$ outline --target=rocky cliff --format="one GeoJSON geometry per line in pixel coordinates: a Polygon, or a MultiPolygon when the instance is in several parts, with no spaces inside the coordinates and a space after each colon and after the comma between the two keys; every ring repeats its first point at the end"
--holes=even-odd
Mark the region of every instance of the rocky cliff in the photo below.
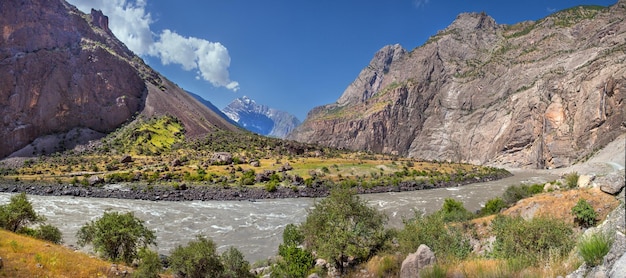
{"type": "Polygon", "coordinates": [[[576,7],[553,14],[541,20],[524,22],[513,25],[501,25],[484,13],[468,13],[459,15],[450,26],[434,35],[423,45],[409,52],[397,45],[383,47],[335,103],[315,108],[308,115],[304,123],[287,137],[291,139],[353,149],[363,149],[425,159],[460,161],[481,164],[490,163],[517,167],[548,168],[568,166],[626,131],[626,22],[626,1],[621,0],[611,7],[576,7]]]}
{"type": "Polygon", "coordinates": [[[205,107],[172,83],[151,69],[114,37],[108,27],[108,18],[100,12],[92,10],[91,14],[84,14],[62,0],[33,0],[29,1],[0,1],[0,122],[0,159],[25,146],[40,136],[57,133],[64,133],[75,128],[91,129],[100,132],[110,132],[137,115],[153,116],[168,113],[182,119],[189,135],[196,136],[217,129],[239,129],[205,107]]]}
{"type": "Polygon", "coordinates": [[[282,111],[263,105],[258,104],[253,100],[245,96],[233,101],[223,109],[223,113],[227,115],[231,119],[247,130],[263,135],[280,138],[283,138],[300,124],[300,121],[294,116],[284,111],[282,111]]]}

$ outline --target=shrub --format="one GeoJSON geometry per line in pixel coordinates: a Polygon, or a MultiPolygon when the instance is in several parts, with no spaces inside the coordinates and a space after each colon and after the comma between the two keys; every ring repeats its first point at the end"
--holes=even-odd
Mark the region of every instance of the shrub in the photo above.
{"type": "Polygon", "coordinates": [[[272,272],[271,277],[305,277],[313,266],[313,255],[308,251],[298,247],[304,240],[304,236],[298,227],[293,224],[287,224],[283,233],[283,243],[279,245],[279,254],[282,259],[277,264],[272,267],[272,272]]]}
{"type": "Polygon", "coordinates": [[[155,243],[156,238],[153,231],[145,227],[143,221],[137,218],[130,212],[122,214],[117,212],[104,212],[103,216],[97,220],[86,224],[81,227],[77,233],[78,243],[81,246],[91,243],[97,253],[100,253],[103,257],[114,261],[121,260],[129,264],[137,257],[137,252],[139,248],[144,248],[155,243]]]}
{"type": "Polygon", "coordinates": [[[480,214],[482,216],[490,215],[499,213],[501,210],[507,207],[506,203],[501,198],[497,197],[498,198],[491,199],[486,202],[485,206],[481,209],[480,214]]]}
{"type": "Polygon", "coordinates": [[[170,267],[175,274],[181,277],[218,277],[224,272],[224,267],[220,260],[219,256],[217,255],[215,243],[211,240],[203,236],[199,235],[195,240],[189,242],[185,247],[181,246],[177,246],[171,254],[169,259],[170,267]]]}
{"type": "Polygon", "coordinates": [[[565,185],[569,188],[573,188],[577,187],[579,176],[577,172],[573,172],[565,175],[565,185]]]}
{"type": "Polygon", "coordinates": [[[543,192],[543,186],[539,184],[534,184],[530,186],[523,184],[516,186],[509,186],[505,191],[502,196],[503,201],[508,205],[511,205],[522,199],[527,198],[533,195],[543,192]]]}
{"type": "Polygon", "coordinates": [[[578,244],[579,253],[587,265],[592,267],[599,265],[602,261],[604,257],[610,250],[611,246],[613,242],[613,238],[605,234],[601,233],[597,233],[589,236],[583,237],[578,244]]]}
{"type": "Polygon", "coordinates": [[[159,277],[159,274],[162,268],[162,265],[158,254],[157,253],[146,248],[143,248],[139,251],[138,256],[139,260],[139,264],[135,272],[133,272],[133,277],[142,278],[155,278],[159,277]]]}
{"type": "Polygon", "coordinates": [[[243,255],[236,247],[230,246],[221,256],[221,260],[224,266],[224,272],[221,277],[228,278],[236,278],[255,277],[250,272],[250,266],[249,262],[245,260],[243,255]]]}
{"type": "Polygon", "coordinates": [[[572,206],[572,213],[574,216],[574,221],[582,227],[590,227],[596,224],[597,214],[593,208],[586,200],[581,198],[573,208],[572,206]]]}
{"type": "Polygon", "coordinates": [[[34,236],[39,239],[49,241],[53,243],[58,244],[62,243],[62,234],[60,230],[56,227],[52,225],[48,224],[43,224],[45,225],[41,225],[34,230],[35,232],[34,236]]]}
{"type": "Polygon", "coordinates": [[[496,237],[493,254],[495,257],[509,259],[520,259],[527,265],[536,265],[540,258],[544,258],[555,252],[561,256],[565,255],[573,248],[574,244],[572,237],[573,232],[570,225],[561,220],[538,217],[526,221],[520,217],[511,217],[499,215],[492,221],[492,228],[496,237]]]}
{"type": "Polygon", "coordinates": [[[416,251],[420,244],[425,244],[431,248],[438,258],[444,259],[463,259],[467,257],[471,251],[471,246],[460,230],[454,226],[448,225],[447,227],[442,215],[437,213],[426,216],[416,213],[414,218],[404,221],[405,226],[402,230],[398,231],[397,237],[400,250],[404,255],[416,251]]]}
{"type": "Polygon", "coordinates": [[[464,221],[472,218],[473,214],[463,207],[463,203],[447,197],[444,201],[442,208],[438,213],[441,213],[445,222],[451,222],[464,221]]]}

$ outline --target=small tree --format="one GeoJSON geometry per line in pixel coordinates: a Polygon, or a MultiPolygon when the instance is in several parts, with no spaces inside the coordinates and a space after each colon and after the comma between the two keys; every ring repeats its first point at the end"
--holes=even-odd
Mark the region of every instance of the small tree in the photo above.
{"type": "Polygon", "coordinates": [[[196,240],[190,241],[185,247],[179,246],[174,249],[169,259],[170,267],[174,273],[182,277],[200,278],[207,277],[220,277],[224,271],[224,267],[219,257],[216,252],[216,247],[213,241],[203,236],[199,235],[196,240]]]}
{"type": "Polygon", "coordinates": [[[385,234],[384,227],[386,220],[385,215],[373,208],[367,206],[366,202],[362,200],[350,189],[338,188],[331,191],[328,197],[315,204],[314,209],[310,211],[302,227],[305,243],[318,253],[317,255],[333,263],[342,273],[344,269],[344,264],[351,257],[357,261],[365,259],[383,243],[385,234]]]}
{"type": "Polygon", "coordinates": [[[25,193],[21,193],[11,197],[9,204],[0,206],[0,226],[3,228],[12,232],[16,232],[31,223],[37,223],[45,221],[45,217],[38,215],[34,210],[31,203],[29,202],[25,193]]]}
{"type": "Polygon", "coordinates": [[[307,250],[300,248],[299,246],[305,238],[296,225],[292,224],[287,224],[283,233],[283,243],[279,245],[279,255],[281,256],[281,260],[277,264],[272,267],[271,277],[306,277],[309,269],[313,267],[313,255],[307,250]]]}
{"type": "Polygon", "coordinates": [[[137,252],[139,248],[144,248],[150,245],[156,245],[154,232],[145,227],[143,221],[137,218],[130,212],[122,214],[115,212],[104,212],[103,216],[97,220],[84,224],[77,233],[78,243],[81,246],[91,243],[95,251],[101,254],[105,258],[115,261],[121,260],[129,264],[137,257],[137,252]]]}
{"type": "Polygon", "coordinates": [[[598,216],[594,209],[586,200],[581,198],[577,203],[572,209],[572,213],[575,218],[575,222],[582,227],[590,227],[595,225],[598,216]]]}

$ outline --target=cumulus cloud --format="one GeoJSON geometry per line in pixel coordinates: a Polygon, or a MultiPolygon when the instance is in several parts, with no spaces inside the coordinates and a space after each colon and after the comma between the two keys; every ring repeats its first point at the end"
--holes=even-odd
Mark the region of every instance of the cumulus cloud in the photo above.
{"type": "Polygon", "coordinates": [[[196,79],[203,79],[218,87],[223,87],[236,92],[239,88],[239,84],[229,78],[230,57],[227,48],[218,42],[211,42],[200,38],[190,37],[185,37],[167,29],[158,34],[151,30],[150,25],[154,22],[150,13],[146,11],[147,0],[67,0],[85,13],[89,13],[92,8],[100,10],[109,17],[109,26],[111,30],[127,47],[138,55],[158,57],[164,65],[171,64],[177,64],[187,71],[196,70],[196,79]]]}

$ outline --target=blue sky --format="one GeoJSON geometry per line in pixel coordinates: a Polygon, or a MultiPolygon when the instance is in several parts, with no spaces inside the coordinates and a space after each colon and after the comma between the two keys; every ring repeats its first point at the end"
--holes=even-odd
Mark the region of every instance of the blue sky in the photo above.
{"type": "Polygon", "coordinates": [[[379,0],[375,1],[331,0],[187,0],[181,1],[159,0],[67,0],[88,14],[91,8],[101,9],[109,18],[110,27],[116,35],[151,66],[184,89],[200,95],[221,109],[236,98],[246,95],[261,104],[289,112],[303,121],[309,111],[316,106],[335,102],[346,88],[369,62],[376,51],[386,45],[398,43],[410,50],[423,44],[428,38],[447,26],[462,12],[485,12],[501,24],[511,24],[527,20],[537,20],[559,10],[579,5],[595,5],[610,6],[618,0],[553,0],[506,1],[500,0],[379,0]]]}

